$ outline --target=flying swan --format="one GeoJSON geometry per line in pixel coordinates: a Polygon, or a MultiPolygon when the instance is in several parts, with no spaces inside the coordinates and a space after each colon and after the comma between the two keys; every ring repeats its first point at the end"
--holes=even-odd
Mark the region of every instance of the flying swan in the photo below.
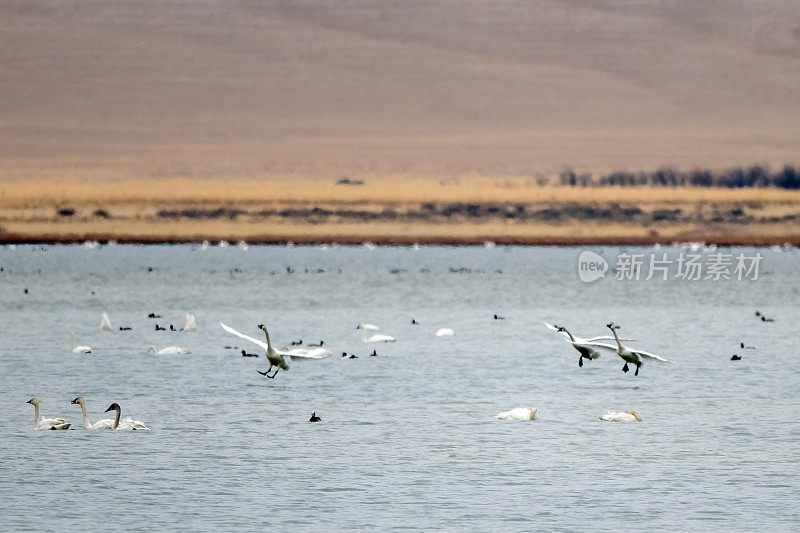
{"type": "Polygon", "coordinates": [[[83,345],[76,345],[75,340],[74,332],[71,331],[70,334],[71,348],[71,352],[76,353],[91,354],[92,352],[91,347],[83,345]]]}
{"type": "Polygon", "coordinates": [[[84,399],[80,395],[71,401],[71,404],[78,404],[81,408],[85,429],[91,429],[114,430],[115,419],[102,419],[93,424],[89,420],[87,413],[84,399]]]}
{"type": "Polygon", "coordinates": [[[267,343],[237,331],[221,322],[220,323],[221,327],[227,332],[258,345],[266,351],[266,356],[270,365],[266,372],[257,371],[262,375],[266,376],[272,380],[280,369],[288,370],[288,364],[286,361],[286,357],[294,359],[321,359],[329,356],[331,352],[322,348],[317,348],[310,350],[300,348],[288,351],[274,349],[271,342],[268,331],[265,325],[261,324],[258,326],[265,334],[267,343]],[[269,373],[273,367],[277,367],[274,373],[270,377],[269,373]]]}
{"type": "Polygon", "coordinates": [[[362,341],[366,343],[371,342],[394,342],[397,340],[393,337],[388,335],[378,333],[368,336],[367,331],[377,331],[380,329],[376,326],[371,324],[359,324],[356,329],[362,329],[362,341]]]}
{"type": "Polygon", "coordinates": [[[529,408],[518,407],[505,412],[502,412],[496,415],[496,418],[502,420],[535,420],[536,418],[537,408],[533,407],[529,408]]]}
{"type": "Polygon", "coordinates": [[[69,428],[71,424],[66,422],[63,418],[39,418],[39,402],[37,398],[32,398],[25,403],[33,404],[35,411],[34,430],[65,430],[69,428]]]}
{"type": "Polygon", "coordinates": [[[639,350],[633,350],[623,345],[618,336],[616,330],[619,328],[612,323],[605,325],[610,329],[613,334],[617,344],[616,353],[626,362],[622,369],[626,374],[629,370],[628,363],[636,365],[635,375],[638,375],[639,369],[645,359],[650,359],[665,362],[670,362],[662,357],[654,354],[639,350]]]}
{"type": "MultiPolygon", "coordinates": [[[[580,353],[579,363],[579,367],[583,367],[583,359],[593,360],[599,358],[601,354],[596,348],[602,348],[612,350],[617,350],[614,346],[607,344],[596,342],[600,340],[611,340],[615,337],[607,336],[599,336],[586,339],[575,336],[564,327],[544,322],[545,326],[550,329],[562,333],[567,341],[571,343],[574,348],[580,353]]],[[[633,340],[631,339],[623,339],[626,340],[633,340]]]]}
{"type": "Polygon", "coordinates": [[[610,411],[605,414],[600,416],[599,419],[603,421],[620,422],[627,422],[644,421],[637,411],[627,410],[629,411],[621,412],[610,411]]]}
{"type": "Polygon", "coordinates": [[[108,412],[114,410],[116,413],[112,429],[120,431],[150,430],[140,421],[131,419],[130,417],[126,417],[124,420],[120,421],[121,411],[121,407],[116,403],[112,403],[105,412],[108,412]]]}

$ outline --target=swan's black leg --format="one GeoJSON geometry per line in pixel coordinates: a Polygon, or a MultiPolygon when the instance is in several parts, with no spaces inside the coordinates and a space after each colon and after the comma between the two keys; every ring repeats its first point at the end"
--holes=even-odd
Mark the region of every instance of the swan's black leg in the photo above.
{"type": "Polygon", "coordinates": [[[623,372],[626,373],[629,371],[628,363],[626,362],[622,369],[623,372]]]}
{"type": "Polygon", "coordinates": [[[583,365],[583,357],[582,355],[579,359],[579,367],[582,367],[583,365]]]}
{"type": "Polygon", "coordinates": [[[276,369],[272,376],[268,376],[270,375],[266,376],[271,379],[274,379],[280,369],[281,368],[276,368],[276,369]]]}
{"type": "Polygon", "coordinates": [[[273,366],[271,363],[267,371],[266,372],[258,371],[257,372],[262,375],[269,377],[268,373],[272,370],[273,366]]]}
{"type": "Polygon", "coordinates": [[[638,376],[640,365],[637,364],[636,367],[635,376],[638,376]]]}

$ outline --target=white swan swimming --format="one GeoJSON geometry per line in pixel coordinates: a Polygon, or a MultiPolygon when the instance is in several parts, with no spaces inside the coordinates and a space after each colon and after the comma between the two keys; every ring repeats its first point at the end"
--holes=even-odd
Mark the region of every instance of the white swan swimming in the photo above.
{"type": "Polygon", "coordinates": [[[80,395],[71,401],[71,404],[78,404],[81,408],[85,429],[93,429],[114,430],[115,419],[102,419],[93,424],[89,421],[84,400],[80,395]]]}
{"type": "Polygon", "coordinates": [[[612,339],[615,337],[605,336],[594,337],[587,339],[576,337],[564,327],[559,326],[544,322],[545,326],[552,330],[562,333],[567,341],[571,343],[574,348],[580,353],[579,363],[579,367],[583,367],[583,359],[585,358],[591,361],[600,357],[600,353],[596,348],[602,348],[612,350],[617,349],[609,344],[600,343],[595,341],[601,340],[612,339]]]}
{"type": "Polygon", "coordinates": [[[114,410],[116,414],[113,424],[113,429],[120,431],[150,430],[140,421],[131,419],[130,417],[126,417],[124,420],[120,421],[121,411],[121,407],[116,403],[112,403],[105,412],[108,412],[114,410]]]}
{"type": "Polygon", "coordinates": [[[66,422],[63,418],[39,418],[39,402],[37,398],[32,398],[25,403],[33,404],[35,411],[34,430],[65,430],[69,428],[71,424],[66,422]]]}
{"type": "Polygon", "coordinates": [[[436,336],[442,337],[445,336],[451,336],[455,335],[455,333],[453,329],[449,328],[441,328],[436,332],[436,336]]]}
{"type": "Polygon", "coordinates": [[[612,323],[606,325],[612,331],[617,343],[616,353],[626,362],[622,369],[626,374],[629,370],[628,363],[636,365],[635,375],[638,375],[639,369],[645,359],[654,360],[662,362],[669,362],[668,360],[660,356],[647,352],[639,350],[634,350],[627,347],[622,344],[618,336],[616,330],[619,328],[612,323]]]}
{"type": "Polygon", "coordinates": [[[297,349],[288,351],[280,350],[276,350],[272,345],[266,325],[260,324],[259,327],[265,334],[266,338],[266,343],[237,331],[221,322],[220,323],[221,327],[227,332],[249,341],[265,349],[267,358],[270,366],[266,372],[257,371],[261,374],[266,376],[271,379],[275,377],[279,369],[289,370],[288,364],[285,358],[288,357],[294,359],[322,359],[332,355],[329,351],[323,348],[305,349],[297,349]],[[273,367],[277,367],[274,374],[270,376],[269,373],[273,367]]]}
{"type": "Polygon", "coordinates": [[[610,411],[605,414],[600,416],[599,419],[603,421],[620,422],[628,422],[643,421],[641,415],[635,411],[629,410],[624,412],[620,412],[610,411]]]}
{"type": "Polygon", "coordinates": [[[71,351],[73,353],[79,353],[88,354],[92,353],[91,347],[83,345],[76,345],[75,340],[74,332],[70,331],[71,351]]]}
{"type": "Polygon", "coordinates": [[[186,314],[186,318],[185,323],[183,329],[183,331],[195,331],[196,329],[196,319],[194,315],[192,314],[186,314]]]}
{"type": "Polygon", "coordinates": [[[502,420],[536,420],[537,408],[533,407],[529,408],[518,407],[505,412],[502,412],[496,415],[496,418],[502,420]]]}
{"type": "Polygon", "coordinates": [[[107,313],[103,312],[101,320],[101,330],[106,331],[111,331],[112,329],[109,317],[107,313]]]}
{"type": "Polygon", "coordinates": [[[176,346],[172,346],[166,347],[160,350],[156,351],[155,347],[151,346],[148,349],[148,355],[156,355],[154,354],[162,355],[184,355],[191,354],[190,350],[186,348],[176,346]]]}
{"type": "Polygon", "coordinates": [[[367,331],[377,331],[381,329],[374,325],[365,323],[358,325],[356,329],[362,329],[362,341],[366,343],[371,342],[394,342],[397,340],[395,338],[389,335],[381,334],[374,334],[368,336],[367,331]]]}

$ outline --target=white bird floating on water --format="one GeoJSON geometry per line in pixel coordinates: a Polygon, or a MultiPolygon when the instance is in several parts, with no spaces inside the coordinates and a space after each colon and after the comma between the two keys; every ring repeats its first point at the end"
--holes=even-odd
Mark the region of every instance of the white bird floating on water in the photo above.
{"type": "Polygon", "coordinates": [[[436,332],[436,336],[442,337],[447,336],[451,336],[455,335],[455,333],[453,329],[449,328],[441,328],[436,332]]]}
{"type": "Polygon", "coordinates": [[[121,411],[121,407],[116,403],[112,403],[105,412],[108,412],[114,410],[116,414],[113,425],[113,429],[119,431],[124,431],[149,430],[143,422],[126,417],[124,420],[120,421],[121,411]]]}
{"type": "Polygon", "coordinates": [[[626,362],[622,369],[626,374],[629,370],[628,363],[636,365],[635,375],[638,375],[639,369],[645,359],[654,360],[664,362],[669,362],[668,360],[660,356],[640,350],[634,350],[627,347],[622,344],[616,330],[619,328],[612,323],[606,325],[612,332],[617,343],[617,347],[598,345],[607,349],[615,350],[618,355],[626,362]]]}
{"type": "Polygon", "coordinates": [[[101,322],[101,330],[106,331],[111,331],[112,329],[109,317],[107,313],[103,311],[101,322]]]}
{"type": "Polygon", "coordinates": [[[70,331],[71,351],[73,353],[79,353],[88,354],[92,353],[91,347],[83,345],[76,345],[75,339],[74,332],[70,331]]]}
{"type": "Polygon", "coordinates": [[[599,419],[603,421],[620,422],[628,422],[643,421],[641,415],[635,411],[629,410],[624,412],[620,412],[610,411],[605,414],[600,416],[599,419]]]}
{"type": "Polygon", "coordinates": [[[266,356],[270,364],[270,366],[266,372],[257,371],[261,374],[266,376],[271,379],[275,377],[279,369],[289,370],[288,364],[286,361],[286,357],[293,359],[322,359],[330,356],[331,352],[326,349],[320,347],[311,349],[303,348],[298,348],[291,350],[276,350],[272,345],[266,325],[260,324],[259,327],[265,334],[266,338],[266,343],[242,333],[220,322],[221,327],[227,332],[249,341],[263,348],[266,352],[266,356]],[[269,373],[273,367],[277,367],[274,374],[270,376],[269,373]]]}
{"type": "Polygon", "coordinates": [[[362,329],[362,341],[366,343],[369,342],[394,342],[397,340],[395,338],[389,335],[381,334],[376,333],[368,336],[367,331],[378,331],[380,328],[374,325],[365,323],[363,324],[359,324],[356,329],[362,329]]]}
{"type": "Polygon", "coordinates": [[[190,350],[186,348],[176,346],[172,346],[166,347],[160,350],[156,351],[155,347],[151,346],[148,349],[148,355],[184,355],[191,354],[190,350]]]}
{"type": "Polygon", "coordinates": [[[71,404],[78,404],[81,408],[85,429],[91,429],[114,430],[115,419],[102,419],[93,424],[89,420],[87,413],[84,399],[80,395],[71,401],[71,404]]]}
{"type": "Polygon", "coordinates": [[[533,407],[529,408],[518,407],[505,412],[502,412],[496,415],[496,418],[502,420],[523,420],[527,421],[536,419],[537,408],[533,407]]]}
{"type": "Polygon", "coordinates": [[[35,409],[35,413],[34,430],[65,430],[69,428],[71,424],[66,422],[63,418],[39,418],[39,402],[37,398],[32,398],[26,402],[33,405],[35,409]]]}
{"type": "MultiPolygon", "coordinates": [[[[571,343],[574,348],[581,354],[579,360],[579,367],[583,367],[583,359],[593,360],[599,358],[601,354],[596,348],[602,348],[612,350],[616,347],[606,344],[596,342],[600,340],[613,340],[615,337],[607,336],[599,336],[586,339],[574,336],[564,327],[544,322],[545,326],[550,329],[562,333],[566,341],[571,343]]],[[[632,339],[622,339],[625,340],[634,340],[632,339]]]]}
{"type": "Polygon", "coordinates": [[[192,314],[186,314],[186,318],[185,323],[183,329],[183,331],[195,331],[196,329],[196,319],[194,315],[192,314]]]}

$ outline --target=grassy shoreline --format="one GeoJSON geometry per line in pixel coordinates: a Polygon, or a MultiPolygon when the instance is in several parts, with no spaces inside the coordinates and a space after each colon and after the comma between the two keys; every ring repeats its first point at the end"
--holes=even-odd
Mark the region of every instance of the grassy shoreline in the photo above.
{"type": "Polygon", "coordinates": [[[558,245],[618,244],[641,245],[699,241],[724,245],[800,245],[800,191],[766,188],[732,189],[685,187],[613,187],[591,188],[539,185],[526,178],[466,178],[447,180],[381,177],[367,180],[364,186],[335,185],[335,180],[250,179],[181,179],[95,182],[81,181],[0,182],[0,243],[82,242],[88,240],[147,243],[220,242],[276,243],[407,244],[478,244],[488,241],[505,244],[558,245]]]}

